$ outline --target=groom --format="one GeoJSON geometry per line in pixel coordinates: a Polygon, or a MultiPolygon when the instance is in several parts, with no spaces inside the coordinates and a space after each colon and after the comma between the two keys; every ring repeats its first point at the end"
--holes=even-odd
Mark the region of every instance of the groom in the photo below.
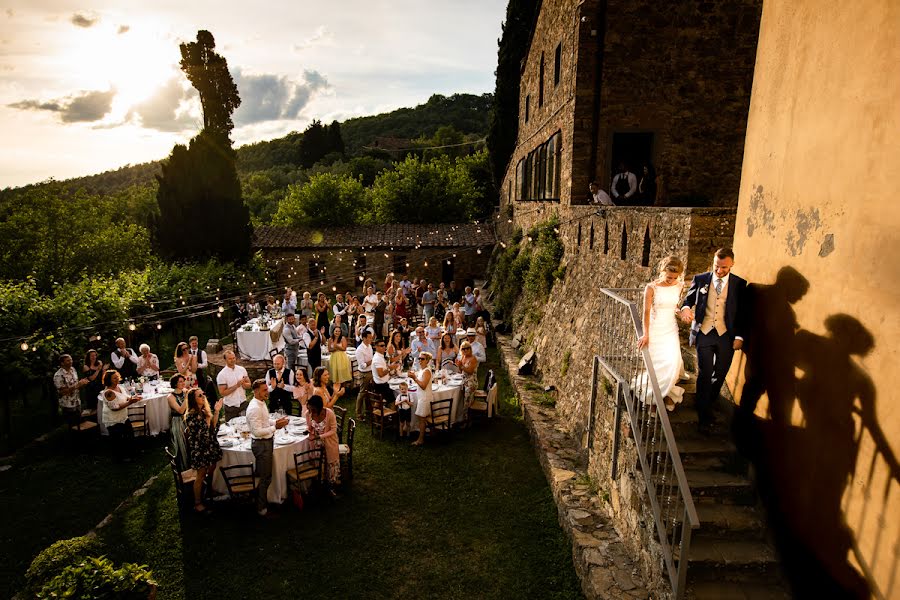
{"type": "Polygon", "coordinates": [[[712,272],[695,275],[681,308],[680,315],[683,321],[691,323],[690,344],[696,346],[698,359],[698,371],[696,405],[699,419],[698,427],[701,433],[708,435],[713,424],[712,405],[719,395],[733,358],[734,351],[742,348],[747,308],[745,297],[748,282],[730,272],[734,262],[734,252],[729,248],[721,248],[714,254],[714,264],[712,272]]]}

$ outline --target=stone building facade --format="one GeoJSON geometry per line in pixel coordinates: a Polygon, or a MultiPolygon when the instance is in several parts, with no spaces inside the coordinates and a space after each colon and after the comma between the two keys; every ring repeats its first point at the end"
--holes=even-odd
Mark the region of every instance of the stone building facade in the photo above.
{"type": "Polygon", "coordinates": [[[255,229],[253,248],[261,251],[268,265],[275,269],[277,287],[291,286],[296,290],[327,293],[361,292],[364,279],[371,277],[380,285],[388,273],[435,282],[456,280],[457,285],[471,285],[475,279],[483,279],[495,240],[493,227],[481,224],[445,224],[423,225],[391,224],[324,228],[262,226],[255,229]]]}

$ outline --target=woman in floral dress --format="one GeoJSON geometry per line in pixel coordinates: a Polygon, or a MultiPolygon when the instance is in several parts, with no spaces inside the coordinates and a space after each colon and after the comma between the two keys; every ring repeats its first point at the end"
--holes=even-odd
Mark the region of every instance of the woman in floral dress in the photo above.
{"type": "Polygon", "coordinates": [[[190,466],[197,471],[193,487],[195,503],[194,508],[195,512],[204,512],[206,508],[202,501],[202,486],[207,474],[214,472],[217,463],[222,457],[222,452],[216,434],[218,417],[223,402],[220,398],[212,411],[203,391],[198,388],[193,388],[187,393],[188,409],[185,432],[190,459],[190,466]]]}
{"type": "Polygon", "coordinates": [[[466,421],[468,421],[468,410],[474,400],[474,396],[477,389],[477,376],[478,360],[473,354],[471,346],[468,341],[464,341],[460,346],[460,355],[457,359],[457,364],[464,377],[463,384],[463,388],[466,413],[466,421]]]}
{"type": "Polygon", "coordinates": [[[307,401],[307,411],[305,415],[308,428],[310,441],[313,446],[319,448],[324,448],[324,458],[326,465],[326,481],[330,484],[329,489],[333,496],[335,491],[330,487],[338,484],[340,480],[340,466],[339,445],[337,437],[337,427],[335,414],[332,409],[323,407],[323,398],[318,395],[314,395],[307,401]]]}

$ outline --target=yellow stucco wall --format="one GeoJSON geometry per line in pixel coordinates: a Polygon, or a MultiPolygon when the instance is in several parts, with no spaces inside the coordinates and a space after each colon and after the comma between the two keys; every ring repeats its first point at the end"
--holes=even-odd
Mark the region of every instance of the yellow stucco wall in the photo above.
{"type": "MultiPolygon", "coordinates": [[[[760,319],[770,318],[768,338],[758,345],[758,364],[770,365],[769,386],[778,386],[789,417],[761,437],[770,454],[781,453],[785,461],[804,455],[776,478],[787,518],[801,523],[805,508],[827,506],[797,530],[811,546],[828,546],[820,558],[828,564],[840,553],[861,574],[872,597],[900,598],[900,484],[893,453],[900,453],[900,176],[900,0],[765,0],[747,133],[735,236],[736,272],[755,283],[773,284],[782,267],[791,267],[809,282],[808,293],[792,305],[780,291],[799,278],[791,272],[764,297],[777,305],[755,312],[760,319]],[[839,502],[839,517],[847,526],[850,539],[844,539],[826,513],[839,502]],[[796,329],[789,324],[791,307],[796,315],[796,329]]],[[[748,356],[738,355],[728,381],[740,403],[748,356]]],[[[757,405],[756,414],[772,424],[768,394],[757,405]]]]}

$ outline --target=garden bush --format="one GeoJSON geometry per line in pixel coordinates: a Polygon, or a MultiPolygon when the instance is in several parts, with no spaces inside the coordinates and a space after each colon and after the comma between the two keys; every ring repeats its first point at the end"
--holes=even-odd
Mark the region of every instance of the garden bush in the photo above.
{"type": "Polygon", "coordinates": [[[100,543],[93,537],[81,536],[74,538],[59,540],[40,552],[33,560],[26,573],[26,589],[27,597],[34,597],[47,582],[67,567],[81,562],[93,554],[100,553],[100,543]]]}
{"type": "Polygon", "coordinates": [[[145,600],[155,596],[156,585],[147,566],[130,563],[125,563],[118,568],[105,556],[87,558],[75,564],[69,565],[44,585],[36,597],[40,599],[56,599],[63,598],[101,600],[145,600]]]}

